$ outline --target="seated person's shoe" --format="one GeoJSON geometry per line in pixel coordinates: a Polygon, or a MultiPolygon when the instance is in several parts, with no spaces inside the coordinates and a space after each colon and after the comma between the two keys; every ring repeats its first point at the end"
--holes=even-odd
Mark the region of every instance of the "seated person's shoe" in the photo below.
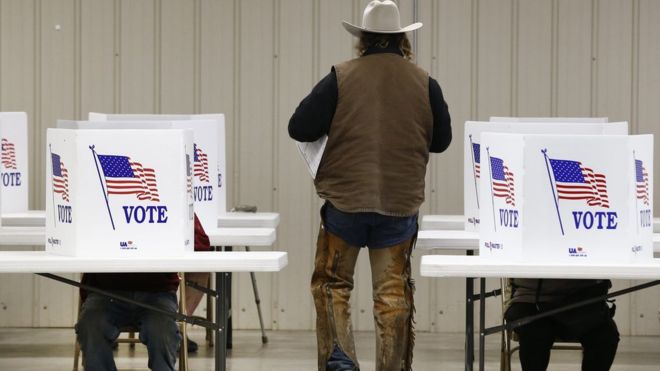
{"type": "Polygon", "coordinates": [[[198,344],[189,338],[186,339],[187,343],[187,349],[188,353],[196,353],[198,350],[198,344]]]}

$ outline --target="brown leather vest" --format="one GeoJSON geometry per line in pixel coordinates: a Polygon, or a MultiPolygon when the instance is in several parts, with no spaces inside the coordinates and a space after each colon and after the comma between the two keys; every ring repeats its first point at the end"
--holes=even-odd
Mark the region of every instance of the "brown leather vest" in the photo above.
{"type": "Polygon", "coordinates": [[[386,215],[399,216],[415,215],[424,200],[425,178],[433,127],[428,85],[429,81],[428,73],[398,55],[389,52],[361,57],[335,66],[338,85],[338,99],[325,150],[315,180],[318,195],[344,212],[375,212],[386,215]]]}

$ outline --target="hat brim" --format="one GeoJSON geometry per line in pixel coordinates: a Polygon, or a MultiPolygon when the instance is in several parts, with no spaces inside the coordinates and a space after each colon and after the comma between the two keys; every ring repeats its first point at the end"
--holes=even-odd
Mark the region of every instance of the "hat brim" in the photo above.
{"type": "Polygon", "coordinates": [[[423,24],[421,22],[417,22],[402,28],[398,30],[380,30],[368,29],[351,24],[345,21],[342,21],[342,25],[348,32],[357,37],[361,37],[363,32],[385,34],[393,34],[410,32],[421,28],[423,24]]]}

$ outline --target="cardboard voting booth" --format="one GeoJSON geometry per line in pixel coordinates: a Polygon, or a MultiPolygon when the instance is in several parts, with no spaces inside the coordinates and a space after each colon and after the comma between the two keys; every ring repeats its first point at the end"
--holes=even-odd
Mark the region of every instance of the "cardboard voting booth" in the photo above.
{"type": "Polygon", "coordinates": [[[479,180],[483,171],[480,155],[481,134],[487,132],[534,134],[562,134],[585,135],[624,135],[628,133],[628,126],[626,122],[608,123],[572,123],[558,122],[550,123],[536,122],[532,123],[522,122],[479,122],[469,121],[465,124],[464,147],[464,203],[465,229],[469,231],[479,231],[480,220],[479,215],[479,208],[482,202],[479,196],[479,180]]]}
{"type": "Polygon", "coordinates": [[[531,122],[542,123],[608,123],[608,117],[503,117],[491,116],[489,119],[490,122],[526,122],[533,123],[531,122]]]}
{"type": "Polygon", "coordinates": [[[120,257],[143,256],[178,256],[194,249],[193,223],[192,168],[193,149],[192,130],[121,130],[47,129],[46,169],[46,251],[67,256],[97,256],[120,257]]]}
{"type": "Polygon", "coordinates": [[[218,176],[217,169],[218,156],[216,142],[218,128],[215,120],[198,120],[152,121],[88,121],[80,122],[62,121],[58,122],[58,127],[92,129],[96,128],[113,129],[159,129],[192,129],[194,138],[192,163],[193,167],[193,190],[194,210],[206,230],[217,227],[218,207],[218,188],[215,180],[218,176]]]}
{"type": "MultiPolygon", "coordinates": [[[[227,212],[226,173],[226,154],[225,119],[224,114],[114,114],[108,114],[89,112],[89,121],[140,121],[149,122],[190,120],[190,128],[192,128],[195,134],[195,141],[209,141],[213,138],[218,138],[212,151],[208,142],[204,144],[208,150],[208,154],[209,167],[212,162],[216,164],[214,168],[215,177],[207,183],[196,177],[196,181],[204,184],[195,186],[213,187],[212,191],[217,205],[217,212],[223,213],[227,212]],[[212,120],[216,122],[216,129],[215,134],[211,133],[204,129],[194,126],[200,121],[212,120]],[[210,156],[211,151],[217,155],[210,156]]],[[[213,218],[213,221],[199,216],[205,228],[217,228],[217,213],[213,218]]]]}
{"type": "Polygon", "coordinates": [[[653,258],[652,228],[653,182],[653,137],[649,135],[630,136],[568,135],[538,135],[482,133],[480,155],[483,162],[480,193],[481,199],[480,256],[511,261],[601,262],[616,263],[647,261],[653,258]]]}
{"type": "Polygon", "coordinates": [[[24,112],[0,112],[0,205],[1,203],[0,211],[7,213],[10,212],[19,212],[28,210],[28,194],[29,182],[28,165],[27,114],[24,112]]]}

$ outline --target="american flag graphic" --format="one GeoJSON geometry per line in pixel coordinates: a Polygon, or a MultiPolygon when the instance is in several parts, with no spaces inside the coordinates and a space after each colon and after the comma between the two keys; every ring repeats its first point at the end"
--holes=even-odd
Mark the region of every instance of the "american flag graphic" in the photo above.
{"type": "Polygon", "coordinates": [[[138,200],[160,201],[157,188],[156,175],[154,169],[144,167],[141,163],[134,161],[129,156],[103,155],[97,155],[104,175],[108,195],[126,195],[135,194],[138,200]]]}
{"type": "Polygon", "coordinates": [[[52,167],[52,182],[53,192],[60,195],[64,201],[69,202],[68,183],[68,171],[65,167],[59,155],[51,153],[52,167]]]}
{"type": "Polygon", "coordinates": [[[208,170],[208,156],[202,150],[202,149],[195,144],[194,147],[194,176],[198,177],[200,181],[208,183],[210,180],[208,170]]]}
{"type": "Polygon", "coordinates": [[[648,174],[641,160],[635,160],[636,176],[636,198],[642,200],[645,205],[649,205],[649,194],[648,190],[649,186],[648,179],[648,174]]]}
{"type": "Polygon", "coordinates": [[[502,159],[494,157],[490,157],[492,172],[492,179],[493,195],[496,197],[500,197],[505,199],[506,203],[515,206],[514,177],[514,175],[504,163],[502,159]]]}
{"type": "Polygon", "coordinates": [[[7,140],[6,138],[2,138],[0,143],[1,149],[1,162],[5,169],[17,169],[16,158],[16,154],[15,145],[7,140]]]}
{"type": "Polygon", "coordinates": [[[555,185],[559,199],[572,200],[585,200],[589,206],[600,206],[605,208],[609,208],[609,202],[608,198],[606,176],[602,174],[594,172],[591,168],[585,167],[580,161],[549,159],[555,180],[555,185]]]}
{"type": "Polygon", "coordinates": [[[474,158],[474,169],[476,178],[479,179],[480,177],[480,144],[478,143],[472,143],[472,147],[474,158]]]}

